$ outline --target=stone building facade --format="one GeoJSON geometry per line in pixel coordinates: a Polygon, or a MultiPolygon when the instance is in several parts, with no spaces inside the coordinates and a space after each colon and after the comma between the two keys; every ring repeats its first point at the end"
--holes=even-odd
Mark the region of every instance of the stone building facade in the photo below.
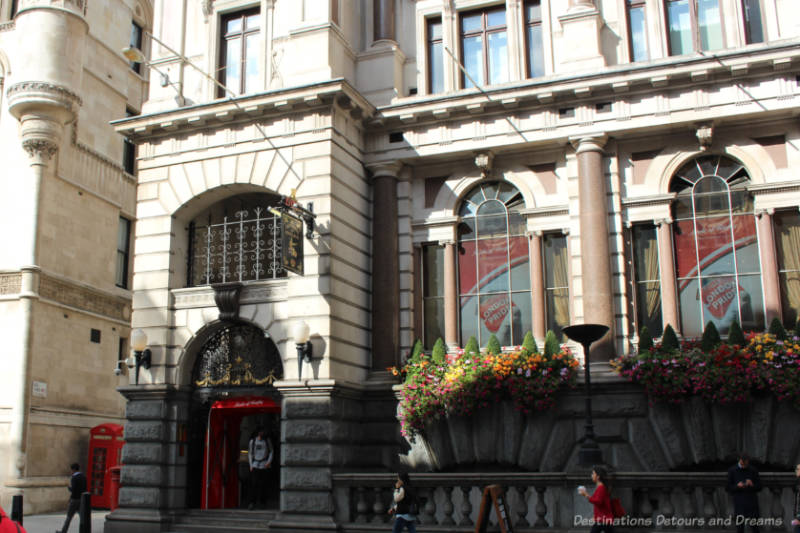
{"type": "Polygon", "coordinates": [[[128,43],[133,29],[151,27],[153,7],[147,2],[112,0],[108,2],[3,0],[0,4],[0,142],[3,166],[0,176],[0,225],[3,235],[0,253],[0,330],[4,339],[0,368],[0,458],[0,501],[7,510],[13,494],[24,493],[26,513],[63,510],[70,463],[77,462],[87,467],[89,428],[105,422],[124,422],[124,402],[114,390],[125,381],[126,368],[117,362],[126,356],[131,314],[131,256],[130,235],[137,205],[132,146],[109,125],[109,120],[140,111],[148,84],[143,71],[135,72],[119,50],[128,43]]]}
{"type": "MultiPolygon", "coordinates": [[[[214,491],[213,458],[225,442],[237,452],[255,401],[279,451],[275,531],[335,530],[339,515],[332,481],[341,473],[395,469],[404,449],[399,439],[389,367],[401,363],[417,337],[429,348],[439,336],[453,348],[475,335],[483,346],[491,333],[505,345],[517,345],[529,329],[538,340],[570,323],[596,322],[612,328],[588,356],[599,364],[634,348],[644,325],[657,337],[668,323],[684,336],[695,336],[709,320],[725,332],[734,319],[751,329],[762,329],[774,316],[796,321],[800,182],[793,172],[798,166],[798,5],[788,0],[372,0],[213,0],[183,3],[156,0],[151,65],[162,83],[152,85],[141,115],[115,123],[117,131],[134,139],[139,148],[132,327],[146,330],[154,362],[135,383],[119,388],[128,401],[121,508],[108,517],[107,531],[166,531],[187,508],[237,507],[214,491]],[[304,240],[304,274],[289,273],[283,265],[286,198],[315,215],[315,224],[304,240]],[[292,329],[302,320],[310,326],[311,363],[298,358],[292,329]],[[259,338],[260,353],[245,349],[244,338],[259,338]]],[[[222,465],[236,459],[222,452],[222,465]]],[[[649,463],[619,458],[626,465],[649,463]]]]}

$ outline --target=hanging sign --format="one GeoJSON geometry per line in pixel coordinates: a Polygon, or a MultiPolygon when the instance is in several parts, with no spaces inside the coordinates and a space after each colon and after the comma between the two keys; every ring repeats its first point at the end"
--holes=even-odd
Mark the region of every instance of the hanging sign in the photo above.
{"type": "Polygon", "coordinates": [[[285,269],[300,275],[304,275],[304,252],[303,247],[304,243],[303,226],[302,220],[285,212],[281,213],[282,227],[282,243],[281,266],[285,269]]]}

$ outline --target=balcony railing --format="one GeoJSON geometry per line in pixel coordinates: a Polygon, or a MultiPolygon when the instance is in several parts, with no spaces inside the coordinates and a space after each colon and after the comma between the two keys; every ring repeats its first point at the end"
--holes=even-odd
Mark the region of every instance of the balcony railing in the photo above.
{"type": "MultiPolygon", "coordinates": [[[[474,532],[482,488],[490,484],[502,484],[506,489],[506,502],[515,532],[588,530],[589,524],[584,520],[592,517],[592,507],[576,490],[579,485],[585,485],[591,493],[592,483],[586,474],[558,473],[433,473],[411,474],[411,479],[420,497],[419,531],[474,532]]],[[[730,496],[725,489],[727,474],[723,472],[617,472],[612,479],[613,494],[620,499],[628,515],[619,523],[620,529],[631,531],[651,531],[657,529],[684,531],[731,531],[736,525],[730,496]]],[[[347,473],[333,475],[336,518],[344,531],[386,531],[390,518],[387,513],[396,477],[392,474],[347,473]]],[[[765,472],[761,474],[763,488],[759,494],[761,531],[790,531],[797,478],[788,473],[765,472]]]]}

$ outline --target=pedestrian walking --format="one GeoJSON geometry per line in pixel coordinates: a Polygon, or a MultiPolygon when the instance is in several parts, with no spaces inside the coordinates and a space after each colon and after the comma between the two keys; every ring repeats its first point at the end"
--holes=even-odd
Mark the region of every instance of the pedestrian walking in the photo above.
{"type": "Polygon", "coordinates": [[[578,492],[588,500],[593,506],[593,524],[589,533],[598,533],[602,531],[605,533],[613,533],[613,527],[614,515],[612,509],[611,497],[610,490],[607,484],[608,475],[606,469],[600,466],[594,466],[592,471],[591,478],[595,485],[595,491],[590,495],[584,486],[578,486],[578,492]]]}
{"type": "Polygon", "coordinates": [[[390,515],[394,515],[395,519],[391,533],[400,533],[405,527],[411,533],[416,533],[416,516],[418,512],[418,508],[416,492],[411,484],[409,475],[403,472],[398,474],[396,479],[392,505],[388,511],[390,515]]]}
{"type": "Polygon", "coordinates": [[[759,533],[758,521],[759,517],[759,509],[757,495],[762,487],[758,471],[750,465],[750,459],[748,454],[743,452],[738,454],[738,462],[728,470],[726,490],[732,495],[735,518],[738,533],[744,533],[745,527],[749,525],[752,533],[759,533]]]}
{"type": "Polygon", "coordinates": [[[793,527],[793,533],[800,533],[800,464],[797,464],[795,468],[795,475],[798,479],[798,486],[795,487],[795,499],[793,511],[793,519],[791,523],[793,527]]]}
{"type": "Polygon", "coordinates": [[[23,527],[17,522],[10,519],[2,508],[0,506],[0,533],[27,533],[24,527],[23,527]]]}
{"type": "Polygon", "coordinates": [[[87,489],[87,481],[86,476],[81,472],[79,463],[74,463],[70,466],[72,473],[70,480],[68,489],[70,492],[70,496],[67,509],[67,515],[63,526],[61,530],[56,530],[56,533],[67,533],[71,520],[80,507],[81,496],[87,489]]]}
{"type": "Polygon", "coordinates": [[[266,435],[264,427],[258,427],[256,436],[249,441],[248,456],[250,468],[251,486],[250,502],[248,509],[252,510],[257,505],[262,505],[266,508],[267,476],[268,470],[271,466],[273,455],[273,449],[271,441],[266,435]]]}

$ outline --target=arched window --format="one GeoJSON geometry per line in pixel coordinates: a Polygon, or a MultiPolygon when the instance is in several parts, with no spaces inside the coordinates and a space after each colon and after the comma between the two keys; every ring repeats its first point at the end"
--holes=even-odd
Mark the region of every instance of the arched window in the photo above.
{"type": "Polygon", "coordinates": [[[253,281],[286,277],[286,272],[281,266],[281,237],[282,229],[281,218],[271,212],[270,208],[279,205],[280,196],[268,193],[257,193],[240,195],[218,202],[193,219],[189,227],[189,249],[187,285],[193,286],[227,282],[253,281]]]}
{"type": "Polygon", "coordinates": [[[705,324],[712,320],[723,335],[734,319],[745,329],[761,329],[764,325],[764,311],[757,237],[752,197],[745,188],[750,178],[741,164],[726,156],[710,155],[694,159],[680,168],[671,181],[670,191],[678,194],[673,206],[675,258],[682,334],[695,337],[701,335],[705,324]]]}
{"type": "Polygon", "coordinates": [[[459,245],[458,259],[461,338],[462,346],[473,334],[481,345],[485,345],[490,335],[495,334],[502,345],[521,345],[525,332],[532,327],[528,239],[525,235],[525,220],[521,212],[524,207],[524,201],[519,191],[507,182],[482,182],[466,195],[460,208],[459,245]]]}

